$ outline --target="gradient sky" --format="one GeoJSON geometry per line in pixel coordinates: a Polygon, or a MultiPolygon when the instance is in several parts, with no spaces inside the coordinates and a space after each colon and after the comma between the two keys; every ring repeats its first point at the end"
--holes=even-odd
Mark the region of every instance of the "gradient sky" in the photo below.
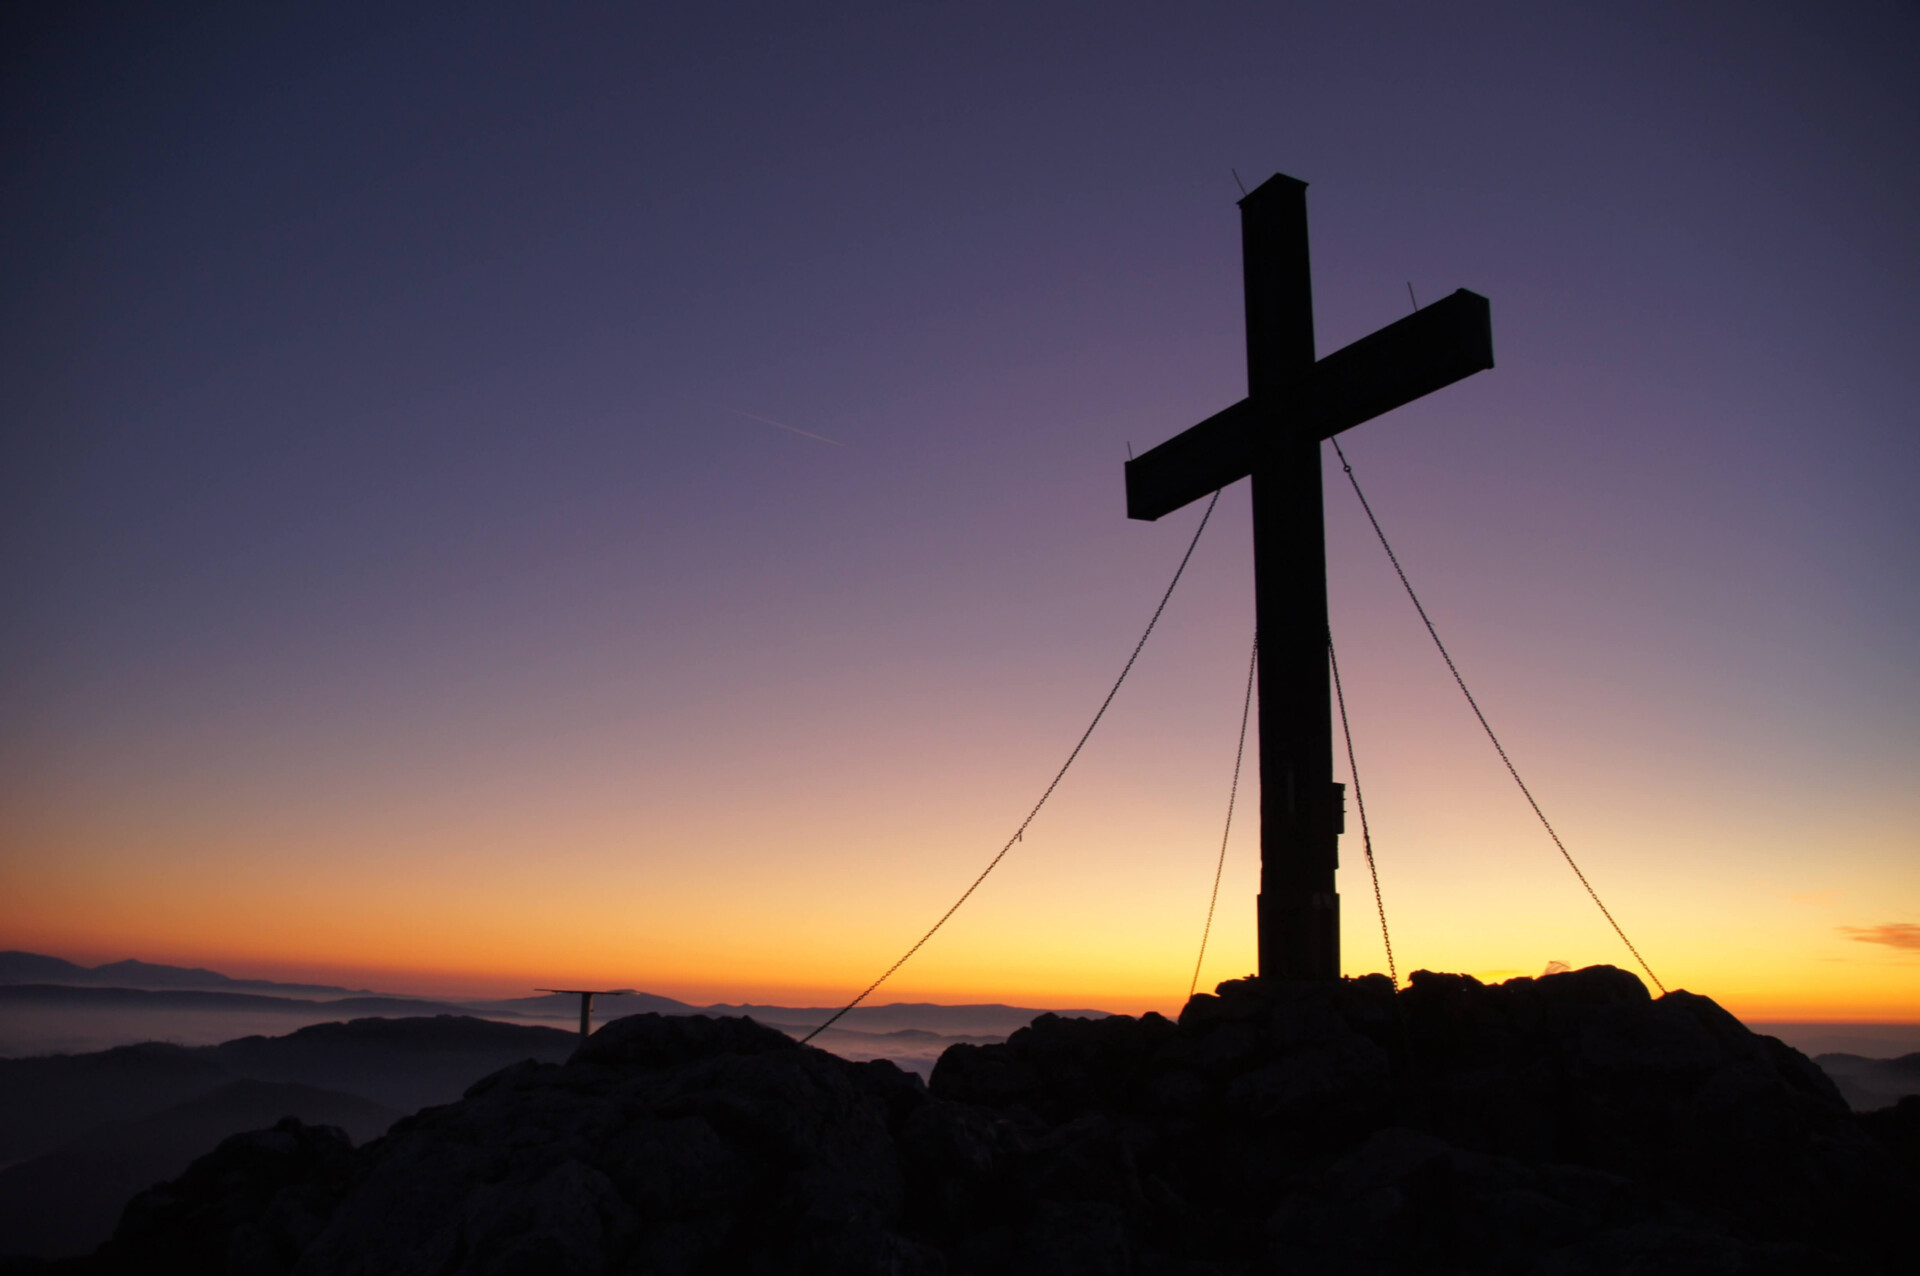
{"type": "MultiPolygon", "coordinates": [[[[832,1003],[864,986],[932,922],[1014,829],[1101,700],[1194,530],[1198,506],[1151,525],[1125,520],[1120,463],[1245,393],[1235,176],[1307,180],[1322,354],[1461,286],[1491,297],[1498,367],[1342,437],[1440,630],[1550,817],[1659,975],[1752,1017],[1920,1019],[1920,502],[1919,14],[1894,2],[1847,5],[799,5],[11,6],[4,16],[0,292],[0,947],[439,992],[599,980],[687,998],[832,1003]]],[[[1176,1008],[1190,978],[1223,820],[1252,617],[1246,485],[1229,488],[1167,615],[1098,735],[1023,844],[880,998],[1176,1008]]],[[[1332,608],[1399,966],[1507,975],[1629,959],[1539,829],[1451,684],[1333,467],[1327,473],[1332,608]]],[[[1203,984],[1252,969],[1257,806],[1243,799],[1203,984]]],[[[1347,969],[1385,967],[1355,837],[1341,876],[1347,969]]]]}

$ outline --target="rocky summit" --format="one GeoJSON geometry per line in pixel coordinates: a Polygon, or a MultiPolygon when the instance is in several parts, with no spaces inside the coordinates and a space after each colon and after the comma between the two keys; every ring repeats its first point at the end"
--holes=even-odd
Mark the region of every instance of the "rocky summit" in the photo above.
{"type": "Polygon", "coordinates": [[[1796,1051],[1749,1030],[1707,998],[1678,991],[1654,1000],[1631,973],[1597,967],[1487,987],[1469,977],[1418,972],[1403,991],[1377,976],[1320,984],[1231,981],[1167,1018],[1038,1019],[1000,1045],[951,1047],[926,1083],[886,1062],[848,1063],[746,1019],[640,1015],[607,1023],[564,1064],[519,1063],[482,1080],[458,1102],[421,1111],[357,1150],[336,1131],[293,1123],[229,1139],[180,1178],[135,1197],[105,1248],[55,1271],[348,1274],[783,1273],[1139,1273],[1852,1273],[1903,1270],[1920,1204],[1912,1115],[1856,1119],[1823,1073],[1796,1051]]]}

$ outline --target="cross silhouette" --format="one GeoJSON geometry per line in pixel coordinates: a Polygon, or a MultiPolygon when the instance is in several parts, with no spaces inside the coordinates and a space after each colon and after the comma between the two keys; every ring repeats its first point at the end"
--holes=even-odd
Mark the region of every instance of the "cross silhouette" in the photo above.
{"type": "Polygon", "coordinates": [[[1493,365],[1489,302],[1464,289],[1319,360],[1315,360],[1304,182],[1276,174],[1241,200],[1248,396],[1125,465],[1128,517],[1154,520],[1245,476],[1252,479],[1261,795],[1261,880],[1257,906],[1259,974],[1270,979],[1339,978],[1338,837],[1343,828],[1343,787],[1334,783],[1324,522],[1320,446],[1324,439],[1493,365]]]}

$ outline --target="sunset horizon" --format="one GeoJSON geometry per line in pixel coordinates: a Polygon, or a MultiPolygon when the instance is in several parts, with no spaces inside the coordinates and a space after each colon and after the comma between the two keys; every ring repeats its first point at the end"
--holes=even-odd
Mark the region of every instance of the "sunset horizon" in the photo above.
{"type": "MultiPolygon", "coordinates": [[[[606,983],[698,1003],[842,1006],[912,948],[1004,848],[993,873],[871,999],[1179,1012],[1223,865],[1199,989],[1256,971],[1262,792],[1254,732],[1221,856],[1256,614],[1251,481],[1231,480],[1126,682],[1031,826],[1022,825],[1097,712],[1200,528],[1205,501],[1129,519],[1128,461],[1253,397],[1239,206],[1276,173],[1306,182],[1312,268],[1291,283],[1318,358],[1483,298],[1497,359],[1347,430],[1321,454],[1328,615],[1395,966],[1502,979],[1606,963],[1756,1020],[1920,1023],[1920,540],[1913,347],[1920,317],[1910,13],[1889,5],[1818,17],[1784,5],[1713,14],[1507,4],[1466,13],[1388,4],[1376,20],[1248,6],[795,10],[383,12],[21,13],[10,28],[0,465],[0,945],[92,965],[129,957],[256,978],[471,997],[606,983]],[[1595,897],[1591,899],[1474,715],[1480,711],[1595,897]],[[1473,697],[1464,700],[1395,570],[1401,568],[1473,697]]],[[[1331,778],[1347,786],[1337,881],[1341,972],[1388,969],[1343,736],[1331,778]]],[[[1353,403],[1391,378],[1369,364],[1353,403]]]]}
{"type": "MultiPolygon", "coordinates": [[[[186,951],[161,955],[108,948],[56,951],[0,941],[0,949],[35,952],[91,967],[127,960],[188,969],[205,969],[232,979],[324,986],[383,994],[471,999],[503,999],[530,996],[541,986],[624,987],[696,1006],[766,1004],[829,1010],[844,1005],[871,979],[836,984],[744,979],[724,983],[664,975],[655,979],[613,963],[494,969],[393,967],[292,959],[252,959],[241,954],[186,951]]],[[[1186,998],[1184,986],[1162,993],[1115,984],[1061,980],[988,985],[924,985],[905,979],[884,984],[861,1004],[1014,1005],[1044,1010],[1082,1009],[1136,1015],[1150,1011],[1176,1018],[1186,998]]],[[[1920,1026],[1910,1003],[1896,996],[1877,1002],[1867,995],[1848,1001],[1765,992],[1670,985],[1676,989],[1709,996],[1744,1021],[1920,1026]]],[[[1402,988],[1413,971],[1467,975],[1489,984],[1550,974],[1547,962],[1538,967],[1467,969],[1416,964],[1401,972],[1402,988]]],[[[1218,982],[1255,976],[1251,970],[1208,972],[1197,988],[1209,993],[1218,982]]],[[[1646,980],[1624,960],[1596,959],[1585,963],[1551,963],[1575,969],[1590,965],[1612,965],[1646,980]]],[[[618,1017],[621,1003],[614,999],[600,1008],[601,1017],[618,1017]]],[[[1342,972],[1349,977],[1386,974],[1384,970],[1357,968],[1342,972]]]]}

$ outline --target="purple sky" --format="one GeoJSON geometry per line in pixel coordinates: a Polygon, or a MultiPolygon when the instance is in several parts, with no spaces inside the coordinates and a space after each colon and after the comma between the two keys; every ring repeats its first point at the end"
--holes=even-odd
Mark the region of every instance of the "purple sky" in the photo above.
{"type": "MultiPolygon", "coordinates": [[[[1492,298],[1497,368],[1342,438],[1406,564],[1530,782],[1657,969],[1757,1012],[1893,1014],[1920,1004],[1915,409],[1920,399],[1920,16],[1909,4],[1852,5],[492,5],[11,8],[4,29],[0,434],[0,944],[72,955],[596,978],[697,995],[859,987],[919,933],[1012,830],[1102,695],[1190,535],[1197,510],[1150,525],[1125,520],[1119,463],[1244,394],[1235,178],[1308,180],[1322,354],[1463,285],[1492,298]]],[[[1184,990],[1217,844],[1252,615],[1244,488],[1230,490],[1156,641],[1035,844],[900,981],[900,990],[1141,1003],[1184,990]]],[[[1625,961],[1498,771],[1333,469],[1328,487],[1331,599],[1404,966],[1534,973],[1546,960],[1625,961]]],[[[1234,839],[1216,978],[1241,973],[1251,949],[1252,827],[1234,839]]],[[[1381,965],[1352,846],[1343,881],[1350,969],[1381,965]]]]}

